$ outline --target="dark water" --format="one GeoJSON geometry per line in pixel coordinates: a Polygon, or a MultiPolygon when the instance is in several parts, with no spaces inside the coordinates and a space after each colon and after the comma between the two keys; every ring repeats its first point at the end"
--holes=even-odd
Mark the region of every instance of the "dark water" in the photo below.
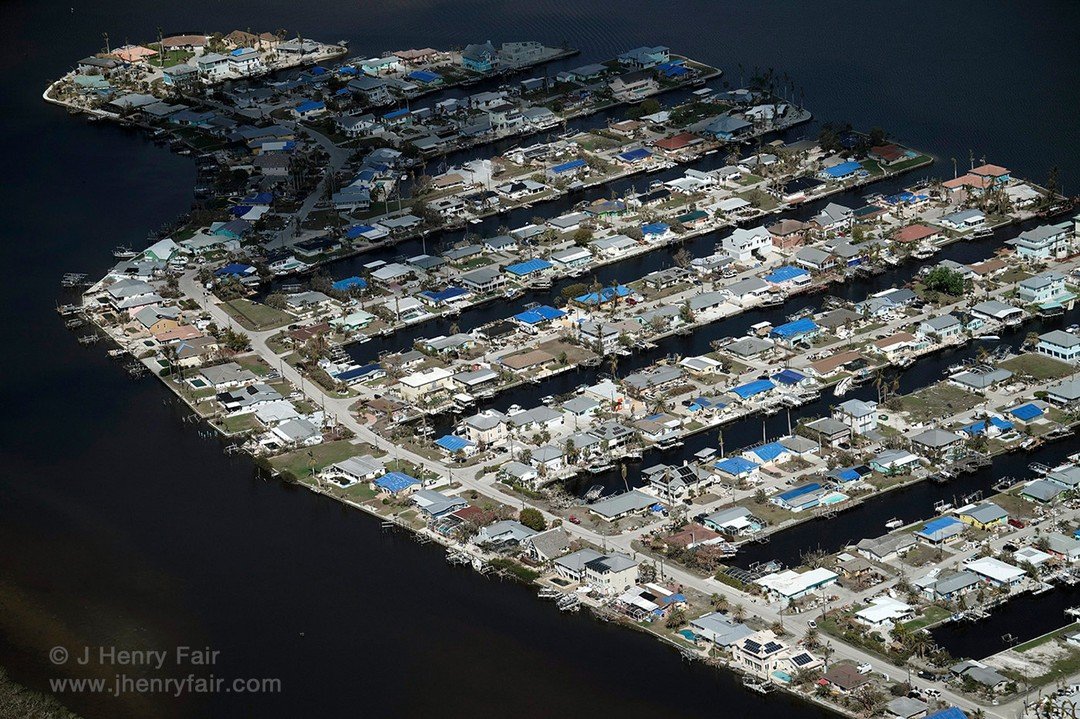
{"type": "Polygon", "coordinates": [[[789,72],[818,118],[882,125],[900,140],[937,154],[941,173],[970,150],[1040,181],[1057,163],[1068,190],[1077,177],[1074,110],[1078,105],[1078,64],[1069,29],[1078,26],[1080,7],[1069,2],[1014,5],[992,1],[903,8],[885,3],[671,3],[531,2],[220,3],[5,2],[0,38],[5,179],[2,206],[4,381],[1,386],[4,469],[0,484],[0,661],[21,681],[41,690],[54,675],[86,676],[51,666],[46,653],[53,645],[161,648],[208,645],[222,652],[215,672],[224,677],[279,677],[285,691],[278,696],[136,697],[65,696],[65,701],[88,717],[262,715],[483,716],[609,713],[642,718],[670,710],[686,716],[745,715],[810,717],[821,713],[789,700],[748,695],[726,675],[684,666],[673,653],[646,637],[558,614],[520,589],[448,569],[438,552],[380,531],[377,523],[322,499],[257,478],[249,461],[225,457],[217,440],[201,440],[154,381],[133,382],[98,349],[81,348],[52,313],[59,275],[67,271],[102,272],[116,244],[135,243],[191,203],[192,165],[120,129],[87,124],[39,101],[45,82],[98,48],[106,31],[113,44],[192,29],[283,28],[330,40],[349,38],[357,55],[404,47],[535,38],[580,46],[585,52],[561,66],[583,64],[637,44],[661,43],[718,65],[739,85],[739,63],[789,72]]]}

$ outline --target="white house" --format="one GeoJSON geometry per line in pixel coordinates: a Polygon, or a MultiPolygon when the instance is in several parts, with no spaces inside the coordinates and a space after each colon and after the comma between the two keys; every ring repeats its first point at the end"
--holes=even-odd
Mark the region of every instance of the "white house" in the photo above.
{"type": "Polygon", "coordinates": [[[763,225],[751,229],[737,228],[728,236],[723,239],[721,245],[724,250],[739,262],[752,262],[756,253],[760,254],[772,246],[771,235],[763,225]]]}
{"type": "Polygon", "coordinates": [[[1067,331],[1053,330],[1039,336],[1039,341],[1036,347],[1037,352],[1069,363],[1077,364],[1080,360],[1080,336],[1067,331]]]}

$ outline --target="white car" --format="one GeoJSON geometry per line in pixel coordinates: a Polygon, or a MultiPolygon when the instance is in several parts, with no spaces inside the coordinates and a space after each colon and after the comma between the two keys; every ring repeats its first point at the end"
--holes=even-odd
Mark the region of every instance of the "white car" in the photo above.
{"type": "Polygon", "coordinates": [[[868,663],[864,663],[857,666],[858,673],[864,675],[869,674],[872,670],[872,666],[868,663]]]}

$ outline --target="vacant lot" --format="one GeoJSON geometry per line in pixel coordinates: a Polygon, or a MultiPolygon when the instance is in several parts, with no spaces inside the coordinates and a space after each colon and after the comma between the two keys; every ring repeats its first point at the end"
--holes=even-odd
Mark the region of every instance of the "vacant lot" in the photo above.
{"type": "Polygon", "coordinates": [[[1029,376],[1036,380],[1046,380],[1055,379],[1067,376],[1074,372],[1075,368],[1066,363],[1044,355],[1032,353],[1026,353],[1004,361],[1000,366],[1011,371],[1015,374],[1021,376],[1029,376]]]}
{"type": "Polygon", "coordinates": [[[288,324],[295,319],[291,314],[263,304],[253,302],[246,299],[237,299],[222,303],[222,308],[232,316],[245,329],[258,331],[280,327],[288,324]]]}

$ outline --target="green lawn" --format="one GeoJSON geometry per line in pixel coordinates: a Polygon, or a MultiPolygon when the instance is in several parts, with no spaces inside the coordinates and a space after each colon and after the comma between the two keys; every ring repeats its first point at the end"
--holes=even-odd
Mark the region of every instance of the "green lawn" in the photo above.
{"type": "Polygon", "coordinates": [[[904,623],[904,626],[910,631],[916,631],[928,626],[942,621],[950,616],[949,610],[935,605],[929,605],[920,617],[904,623]]]}
{"type": "Polygon", "coordinates": [[[898,172],[910,169],[924,164],[928,164],[932,162],[932,158],[926,155],[918,155],[914,157],[896,164],[889,168],[890,172],[898,172]]]}
{"type": "Polygon", "coordinates": [[[230,433],[236,433],[257,430],[261,428],[261,426],[253,413],[248,413],[225,418],[222,424],[226,431],[230,433]]]}
{"type": "Polygon", "coordinates": [[[770,211],[774,209],[778,206],[778,201],[770,194],[756,188],[736,194],[751,203],[754,207],[766,211],[770,211]]]}
{"type": "Polygon", "coordinates": [[[295,319],[294,315],[260,303],[256,303],[246,299],[237,299],[222,303],[222,308],[227,312],[244,328],[250,330],[263,330],[277,328],[288,324],[295,319]]]}
{"type": "Polygon", "coordinates": [[[360,453],[357,446],[346,440],[338,440],[292,451],[275,457],[270,460],[271,465],[280,472],[289,474],[297,478],[305,477],[311,475],[312,461],[316,472],[330,465],[360,453]]]}
{"type": "Polygon", "coordinates": [[[1074,367],[1066,363],[1044,355],[1032,353],[1024,353],[1001,363],[1000,366],[1020,375],[1029,375],[1037,380],[1045,380],[1061,378],[1069,375],[1076,371],[1074,367]]]}
{"type": "Polygon", "coordinates": [[[1078,627],[1077,623],[1071,624],[1015,647],[1014,650],[1018,652],[1025,652],[1035,648],[1053,640],[1075,631],[1078,627]]]}
{"type": "Polygon", "coordinates": [[[931,419],[949,416],[974,408],[982,400],[979,396],[952,385],[940,383],[914,393],[898,398],[902,409],[915,421],[927,421],[931,419]]]}

